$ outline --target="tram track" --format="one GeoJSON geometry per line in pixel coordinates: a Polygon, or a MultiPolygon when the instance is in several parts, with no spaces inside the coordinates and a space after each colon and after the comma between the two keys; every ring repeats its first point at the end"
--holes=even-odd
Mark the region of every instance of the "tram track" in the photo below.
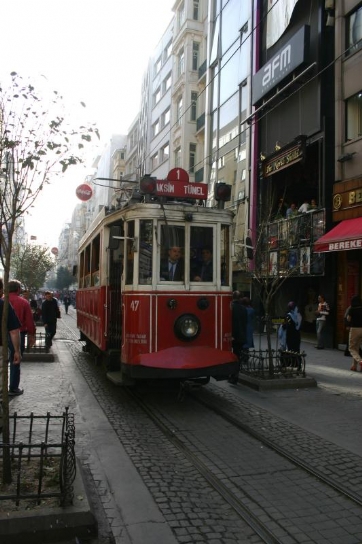
{"type": "MultiPolygon", "coordinates": [[[[195,516],[199,509],[201,519],[215,517],[215,531],[224,522],[224,533],[218,542],[291,544],[304,541],[313,543],[339,541],[327,536],[328,530],[337,533],[343,527],[351,544],[359,544],[362,540],[357,521],[362,518],[361,499],[358,493],[360,478],[355,456],[301,429],[275,417],[271,414],[235,397],[229,391],[211,383],[206,387],[188,393],[182,401],[177,396],[177,392],[145,385],[131,390],[124,388],[118,389],[102,378],[100,369],[89,363],[89,355],[83,352],[77,363],[82,367],[90,387],[94,387],[108,417],[122,443],[133,459],[136,454],[136,465],[141,474],[145,474],[147,483],[156,500],[162,494],[161,510],[177,519],[180,506],[174,498],[174,494],[186,497],[182,509],[188,531],[197,531],[199,542],[209,542],[208,537],[194,526],[194,521],[188,514],[189,502],[195,501],[195,516]],[[350,486],[328,480],[323,468],[308,461],[307,448],[311,457],[321,457],[320,451],[330,450],[330,456],[318,461],[326,467],[333,457],[341,456],[341,463],[353,463],[345,477],[351,482],[350,486]],[[301,521],[310,516],[307,529],[300,530],[301,521]],[[284,446],[282,437],[288,436],[289,448],[284,446]],[[342,522],[348,519],[350,525],[345,529],[342,522]],[[333,529],[325,529],[327,522],[333,529]],[[319,448],[315,447],[314,438],[319,448]]],[[[81,345],[74,342],[68,345],[74,354],[81,351],[81,345]]],[[[64,323],[74,339],[76,335],[71,321],[64,323]]],[[[213,521],[208,521],[211,531],[213,521]]]]}
{"type": "MultiPolygon", "coordinates": [[[[242,501],[230,487],[229,483],[224,484],[222,478],[217,477],[213,471],[209,469],[209,463],[200,459],[200,451],[194,452],[194,447],[186,445],[182,428],[175,428],[173,419],[171,425],[168,417],[162,409],[158,411],[157,404],[147,402],[141,394],[134,390],[127,389],[127,394],[136,402],[167,438],[194,466],[208,483],[233,509],[240,518],[267,544],[271,543],[278,544],[285,542],[285,538],[289,542],[299,542],[283,525],[274,520],[269,519],[264,523],[262,518],[268,518],[267,510],[255,515],[255,498],[244,491],[242,501]],[[245,497],[251,501],[252,507],[248,508],[245,504],[245,497]],[[270,525],[275,527],[274,531],[270,529],[270,525]]],[[[208,410],[216,414],[229,424],[233,425],[234,430],[229,429],[229,433],[235,433],[235,429],[248,435],[273,452],[288,462],[293,464],[298,471],[302,471],[314,480],[318,480],[323,487],[326,495],[332,490],[349,505],[354,504],[358,509],[362,507],[362,497],[356,492],[326,476],[323,472],[310,463],[305,462],[296,455],[292,455],[288,450],[280,446],[250,426],[242,423],[234,416],[215,406],[213,402],[198,398],[198,393],[192,392],[188,396],[208,410]]]]}
{"type": "Polygon", "coordinates": [[[143,400],[141,396],[135,393],[134,389],[127,388],[127,393],[144,411],[159,428],[173,445],[179,449],[192,464],[196,467],[199,472],[216,491],[253,530],[262,540],[266,544],[280,544],[284,541],[279,540],[253,513],[240,502],[234,494],[230,493],[226,486],[222,483],[220,479],[216,478],[200,459],[195,455],[185,445],[172,431],[143,400]]]}
{"type": "MultiPolygon", "coordinates": [[[[194,394],[190,393],[194,399],[222,417],[240,430],[247,433],[280,455],[287,459],[295,465],[326,484],[331,488],[335,490],[354,502],[357,506],[362,507],[362,495],[343,485],[325,474],[322,470],[317,468],[310,463],[302,461],[301,457],[281,446],[273,440],[266,436],[256,427],[246,424],[235,416],[218,407],[210,401],[205,400],[194,394]]],[[[354,457],[351,453],[351,458],[354,457]]]]}

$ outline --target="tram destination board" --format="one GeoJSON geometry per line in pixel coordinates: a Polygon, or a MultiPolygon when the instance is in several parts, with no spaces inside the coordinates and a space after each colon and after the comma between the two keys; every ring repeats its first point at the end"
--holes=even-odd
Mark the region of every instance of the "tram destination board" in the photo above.
{"type": "Polygon", "coordinates": [[[165,181],[157,180],[156,187],[156,194],[159,196],[165,196],[183,198],[207,199],[207,184],[203,183],[189,182],[189,176],[187,170],[177,167],[170,170],[165,181]]]}

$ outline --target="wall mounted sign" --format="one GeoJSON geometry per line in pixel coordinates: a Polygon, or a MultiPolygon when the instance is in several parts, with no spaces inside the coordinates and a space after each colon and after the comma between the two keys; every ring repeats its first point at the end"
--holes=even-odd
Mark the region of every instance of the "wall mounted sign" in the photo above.
{"type": "Polygon", "coordinates": [[[310,34],[310,30],[309,26],[305,25],[256,73],[253,77],[252,82],[252,104],[254,105],[261,100],[262,97],[269,92],[279,83],[294,71],[299,66],[308,61],[310,34]]]}
{"type": "Polygon", "coordinates": [[[306,137],[302,136],[292,143],[280,149],[277,154],[275,153],[266,158],[266,160],[262,162],[262,173],[263,177],[268,177],[304,159],[305,155],[305,147],[306,137]]]}

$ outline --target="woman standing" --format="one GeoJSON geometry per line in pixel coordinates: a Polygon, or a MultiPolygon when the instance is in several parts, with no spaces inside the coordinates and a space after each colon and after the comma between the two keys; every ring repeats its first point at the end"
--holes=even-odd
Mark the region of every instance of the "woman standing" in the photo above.
{"type": "Polygon", "coordinates": [[[349,336],[349,350],[353,358],[353,363],[350,370],[356,371],[359,364],[361,372],[362,370],[362,363],[359,351],[360,346],[362,342],[362,299],[358,296],[354,296],[351,300],[351,304],[346,317],[348,323],[350,327],[349,336]]]}

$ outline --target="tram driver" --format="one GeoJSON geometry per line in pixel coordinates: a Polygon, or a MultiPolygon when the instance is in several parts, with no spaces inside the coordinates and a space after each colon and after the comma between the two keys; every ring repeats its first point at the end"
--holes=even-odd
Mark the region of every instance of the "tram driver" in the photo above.
{"type": "Polygon", "coordinates": [[[182,251],[181,247],[177,246],[173,246],[168,249],[168,258],[161,260],[160,279],[166,281],[184,281],[184,261],[182,257],[182,251]]]}

